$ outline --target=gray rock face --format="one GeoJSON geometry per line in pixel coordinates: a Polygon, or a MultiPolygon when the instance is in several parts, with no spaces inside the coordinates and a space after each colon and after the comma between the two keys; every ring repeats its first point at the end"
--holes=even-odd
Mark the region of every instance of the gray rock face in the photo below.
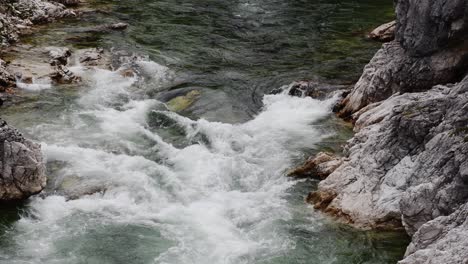
{"type": "Polygon", "coordinates": [[[5,121],[0,119],[0,167],[1,171],[0,180],[0,201],[5,202],[24,199],[32,195],[40,192],[46,185],[45,167],[40,147],[40,145],[24,138],[17,130],[7,125],[5,121]]]}
{"type": "Polygon", "coordinates": [[[352,91],[343,102],[341,106],[340,116],[347,117],[369,104],[381,101],[396,93],[415,92],[428,90],[434,85],[460,81],[468,69],[468,19],[468,1],[464,0],[395,0],[397,17],[396,24],[396,41],[384,45],[365,68],[362,76],[352,91]]]}
{"type": "Polygon", "coordinates": [[[388,98],[393,94],[397,93],[425,91],[438,84],[442,84],[458,80],[467,68],[468,61],[466,56],[468,52],[457,48],[444,50],[427,57],[412,57],[408,55],[398,42],[391,42],[385,44],[375,55],[368,65],[364,68],[364,72],[352,91],[345,99],[342,103],[343,107],[340,113],[341,116],[346,117],[372,103],[379,102],[388,98]]]}
{"type": "Polygon", "coordinates": [[[468,263],[468,203],[460,207],[460,209],[448,216],[443,216],[435,219],[423,225],[413,237],[412,243],[407,249],[404,259],[397,264],[413,264],[417,263],[436,264],[444,263],[445,264],[464,264],[468,263]]]}
{"type": "Polygon", "coordinates": [[[412,56],[426,56],[446,48],[450,45],[452,46],[461,44],[465,41],[468,34],[468,1],[464,0],[396,0],[396,12],[398,19],[397,31],[396,38],[408,52],[412,56]]]}
{"type": "Polygon", "coordinates": [[[450,214],[468,199],[468,77],[455,86],[437,86],[427,92],[396,95],[382,102],[368,106],[365,111],[357,113],[356,134],[346,147],[348,159],[325,180],[320,183],[318,191],[310,200],[316,207],[344,218],[358,227],[383,228],[397,228],[401,226],[401,221],[409,234],[413,234],[425,223],[437,217],[450,214]]]}
{"type": "Polygon", "coordinates": [[[408,234],[413,236],[412,242],[400,264],[452,264],[468,264],[468,74],[468,0],[395,0],[397,17],[396,40],[384,45],[365,68],[361,78],[339,107],[339,115],[352,118],[355,122],[355,135],[345,146],[343,163],[319,184],[318,191],[309,194],[307,200],[315,207],[358,227],[391,229],[404,228],[408,234]]]}

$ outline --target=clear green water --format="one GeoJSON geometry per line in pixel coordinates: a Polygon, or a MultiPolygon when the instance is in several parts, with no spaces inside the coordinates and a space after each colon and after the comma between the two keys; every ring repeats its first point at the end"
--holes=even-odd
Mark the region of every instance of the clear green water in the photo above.
{"type": "Polygon", "coordinates": [[[280,95],[266,97],[262,103],[263,95],[273,89],[300,79],[317,79],[331,83],[349,84],[357,80],[364,65],[380,45],[365,39],[365,32],[374,26],[392,19],[392,1],[348,0],[315,1],[242,1],[188,0],[178,1],[92,1],[90,5],[104,11],[85,14],[80,21],[70,20],[45,27],[25,41],[34,46],[69,46],[74,49],[98,46],[129,50],[146,55],[158,64],[144,63],[143,82],[135,83],[109,71],[87,72],[84,84],[23,93],[29,100],[1,111],[3,117],[33,138],[44,143],[43,148],[48,158],[49,182],[44,197],[35,197],[19,208],[13,206],[1,208],[0,263],[328,263],[394,263],[401,258],[408,241],[402,233],[360,231],[335,223],[304,203],[304,198],[318,183],[312,180],[297,182],[284,177],[284,172],[302,160],[305,154],[324,149],[333,149],[349,136],[349,130],[333,121],[328,103],[280,95]],[[163,111],[157,99],[164,98],[168,90],[177,91],[197,90],[201,93],[190,107],[176,114],[163,111]],[[101,34],[85,32],[87,27],[124,20],[131,25],[127,31],[101,34]],[[67,200],[63,196],[79,190],[96,190],[76,200],[67,200]],[[338,135],[326,138],[331,132],[338,135]]]}

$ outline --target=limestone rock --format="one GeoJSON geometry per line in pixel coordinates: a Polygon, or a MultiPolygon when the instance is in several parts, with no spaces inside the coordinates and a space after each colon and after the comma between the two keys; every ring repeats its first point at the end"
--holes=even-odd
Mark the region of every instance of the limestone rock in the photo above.
{"type": "Polygon", "coordinates": [[[0,119],[0,155],[1,153],[0,166],[1,171],[0,180],[0,201],[4,202],[24,199],[32,195],[40,192],[46,185],[45,166],[43,160],[40,145],[25,138],[15,129],[7,125],[5,121],[0,119]]]}
{"type": "Polygon", "coordinates": [[[398,93],[425,91],[438,84],[444,84],[454,81],[458,81],[466,69],[468,61],[468,51],[461,48],[454,48],[447,50],[443,50],[427,57],[410,57],[398,42],[390,42],[385,44],[375,55],[368,65],[365,66],[363,74],[349,95],[342,101],[342,108],[339,113],[343,117],[348,117],[361,109],[367,105],[387,99],[393,94],[398,93]]]}
{"type": "MultiPolygon", "coordinates": [[[[8,0],[10,1],[0,0],[0,45],[4,47],[18,41],[19,36],[31,33],[31,25],[36,24],[50,22],[60,18],[77,16],[73,11],[68,9],[57,1],[35,0],[8,0]]],[[[62,2],[69,1],[75,1],[73,0],[61,0],[62,2]]]]}
{"type": "Polygon", "coordinates": [[[55,2],[51,2],[40,0],[19,0],[12,4],[13,6],[18,13],[21,19],[29,19],[33,24],[45,23],[50,22],[56,19],[67,17],[72,17],[77,15],[73,11],[68,9],[63,5],[59,3],[55,2]]]}
{"type": "Polygon", "coordinates": [[[51,58],[50,65],[54,66],[63,65],[65,65],[64,66],[68,64],[68,59],[72,54],[70,50],[70,49],[63,47],[49,47],[45,49],[47,51],[50,58],[51,58]]]}
{"type": "Polygon", "coordinates": [[[396,0],[396,24],[395,41],[384,45],[365,68],[362,76],[352,91],[345,99],[340,106],[340,116],[349,117],[367,105],[384,100],[393,94],[400,93],[425,91],[436,85],[457,82],[465,76],[468,66],[468,23],[468,16],[466,12],[468,8],[468,0],[439,0],[435,1],[413,0],[396,0]]]}
{"type": "Polygon", "coordinates": [[[57,83],[62,84],[67,84],[71,83],[78,82],[82,79],[81,78],[77,76],[65,66],[62,65],[58,65],[54,67],[54,71],[50,74],[50,78],[57,83]]]}
{"type": "Polygon", "coordinates": [[[423,225],[413,237],[412,241],[406,252],[404,259],[397,264],[417,264],[421,263],[432,264],[464,264],[468,263],[468,203],[460,207],[460,209],[448,216],[439,217],[423,225]]]}
{"type": "Polygon", "coordinates": [[[395,39],[396,21],[391,21],[380,26],[375,29],[370,33],[369,34],[369,38],[379,41],[383,42],[387,42],[391,41],[395,39]]]}
{"type": "Polygon", "coordinates": [[[437,86],[426,92],[395,95],[381,103],[374,106],[360,115],[356,123],[356,134],[346,147],[347,160],[326,179],[319,184],[318,193],[313,195],[313,203],[325,211],[346,216],[353,224],[360,227],[381,228],[400,228],[402,222],[408,233],[413,234],[426,222],[438,217],[454,212],[458,206],[468,200],[468,77],[457,85],[437,86]]]}
{"type": "Polygon", "coordinates": [[[336,157],[330,153],[320,152],[314,157],[312,157],[308,160],[301,166],[288,173],[288,176],[299,177],[317,177],[323,180],[326,178],[345,161],[341,158],[336,157]]]}

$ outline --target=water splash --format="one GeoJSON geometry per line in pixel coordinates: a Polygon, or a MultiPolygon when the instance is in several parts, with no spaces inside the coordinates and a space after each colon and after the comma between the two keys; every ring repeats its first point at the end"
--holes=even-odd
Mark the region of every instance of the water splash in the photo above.
{"type": "MultiPolygon", "coordinates": [[[[144,263],[250,263],[256,259],[269,258],[291,249],[295,245],[275,223],[292,218],[285,199],[292,184],[283,174],[304,146],[311,147],[323,138],[313,124],[329,114],[332,100],[324,101],[289,96],[285,93],[265,96],[263,110],[251,121],[240,124],[229,124],[201,119],[193,120],[165,110],[164,104],[153,99],[139,98],[132,93],[142,86],[135,86],[136,78],[121,77],[117,72],[98,69],[82,72],[90,84],[71,111],[64,114],[61,129],[57,130],[57,125],[40,125],[35,131],[44,138],[43,149],[50,164],[61,164],[55,173],[60,176],[51,179],[47,197],[33,197],[28,212],[10,232],[15,241],[9,248],[18,254],[5,256],[9,263],[106,263],[105,254],[98,255],[86,249],[86,241],[100,245],[102,250],[113,251],[112,258],[125,258],[125,254],[118,251],[119,243],[105,239],[112,228],[143,228],[145,232],[135,231],[139,236],[131,238],[124,231],[117,234],[134,240],[131,247],[123,250],[138,250],[144,263]],[[189,144],[178,148],[167,142],[148,125],[152,112],[164,115],[181,127],[189,144]],[[147,232],[158,239],[148,242],[147,232]],[[153,247],[153,250],[141,251],[141,247],[153,247]]],[[[145,70],[152,71],[159,85],[167,80],[168,68],[144,62],[145,70]]]]}

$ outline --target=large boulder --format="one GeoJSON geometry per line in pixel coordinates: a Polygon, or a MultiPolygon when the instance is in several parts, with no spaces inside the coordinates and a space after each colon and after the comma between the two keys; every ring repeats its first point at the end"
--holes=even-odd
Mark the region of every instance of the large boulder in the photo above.
{"type": "Polygon", "coordinates": [[[38,193],[42,191],[46,184],[45,166],[40,145],[29,140],[23,137],[23,135],[14,128],[8,126],[4,120],[0,119],[0,202],[6,202],[26,199],[30,196],[38,193]]]}

